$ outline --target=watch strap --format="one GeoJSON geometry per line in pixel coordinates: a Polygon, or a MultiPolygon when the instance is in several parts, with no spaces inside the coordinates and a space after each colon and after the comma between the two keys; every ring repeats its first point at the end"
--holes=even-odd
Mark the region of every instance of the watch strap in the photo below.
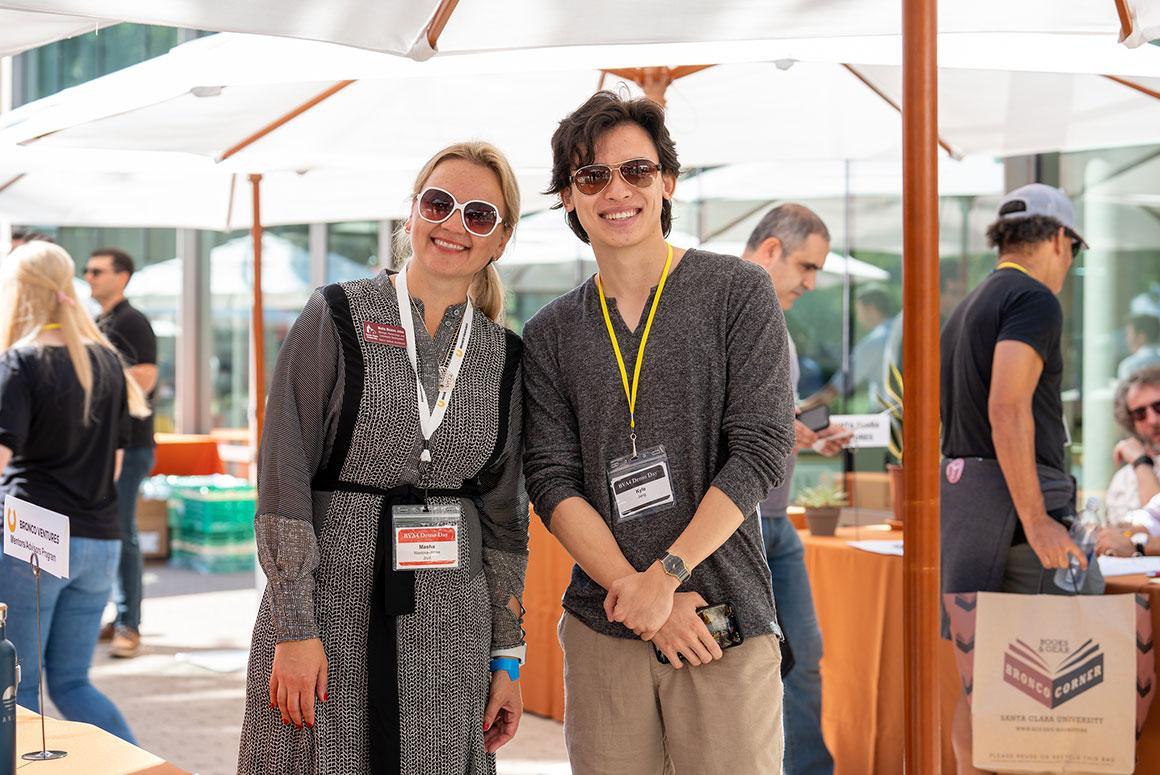
{"type": "Polygon", "coordinates": [[[1154,458],[1146,453],[1142,454],[1132,461],[1131,468],[1134,469],[1139,466],[1145,465],[1151,468],[1154,466],[1154,458]]]}

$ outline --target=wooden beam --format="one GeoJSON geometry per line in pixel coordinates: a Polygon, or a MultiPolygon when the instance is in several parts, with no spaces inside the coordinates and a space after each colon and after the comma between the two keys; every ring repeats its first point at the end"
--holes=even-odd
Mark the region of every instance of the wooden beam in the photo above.
{"type": "Polygon", "coordinates": [[[10,179],[1,185],[0,186],[0,194],[7,190],[25,177],[26,177],[27,173],[20,173],[10,179]]]}
{"type": "Polygon", "coordinates": [[[666,104],[666,93],[668,86],[678,79],[697,73],[714,65],[690,65],[672,68],[666,67],[651,67],[612,69],[603,70],[598,90],[603,87],[605,76],[611,74],[632,81],[641,87],[647,97],[662,107],[666,104]]]}
{"type": "Polygon", "coordinates": [[[251,361],[250,400],[253,411],[251,429],[254,454],[256,461],[264,424],[265,392],[264,315],[262,284],[262,243],[263,229],[261,219],[261,204],[260,197],[262,174],[252,174],[248,176],[252,187],[252,216],[251,235],[253,250],[253,273],[251,328],[251,361]]]}
{"type": "Polygon", "coordinates": [[[1132,33],[1133,29],[1133,21],[1127,0],[1115,0],[1115,3],[1121,27],[1119,41],[1122,42],[1128,38],[1132,33]]]}
{"type": "Polygon", "coordinates": [[[937,0],[902,0],[903,34],[903,255],[904,475],[903,498],[905,533],[903,572],[905,741],[905,772],[938,775],[941,769],[941,753],[938,645],[940,629],[939,525],[939,292],[937,80],[937,0]]]}
{"type": "MultiPolygon", "coordinates": [[[[848,64],[841,65],[885,102],[901,114],[902,112],[902,107],[872,81],[853,66],[848,64]]],[[[957,151],[947,142],[940,137],[936,135],[937,143],[951,158],[958,159],[962,159],[962,154],[957,151]]]]}
{"type": "Polygon", "coordinates": [[[215,161],[219,162],[224,161],[244,149],[331,97],[355,82],[354,80],[345,80],[337,83],[251,134],[219,155],[215,161]]]}
{"type": "Polygon", "coordinates": [[[1154,90],[1143,85],[1119,76],[1105,74],[1103,77],[1154,99],[1160,100],[1160,91],[1154,90]]]}
{"type": "Polygon", "coordinates": [[[458,0],[441,0],[440,4],[436,10],[427,28],[426,33],[427,40],[429,45],[432,50],[436,50],[438,41],[458,3],[458,0]]]}

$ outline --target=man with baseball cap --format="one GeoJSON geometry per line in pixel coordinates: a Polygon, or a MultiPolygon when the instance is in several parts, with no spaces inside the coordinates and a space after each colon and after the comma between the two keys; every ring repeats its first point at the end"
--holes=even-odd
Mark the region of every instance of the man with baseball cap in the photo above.
{"type": "MultiPolygon", "coordinates": [[[[1053,584],[1053,569],[1066,567],[1073,556],[1087,572],[1081,592],[1095,594],[1104,590],[1097,563],[1091,564],[1070,537],[1064,523],[1075,514],[1075,486],[1067,467],[1067,433],[1062,414],[1062,308],[1057,298],[1076,254],[1087,245],[1075,229],[1072,203],[1060,189],[1032,183],[1010,192],[1000,203],[997,220],[987,229],[987,242],[998,250],[998,266],[955,308],[941,335],[941,419],[943,424],[941,502],[943,592],[1065,593],[1053,584]]],[[[971,766],[970,712],[964,696],[956,710],[953,739],[959,773],[979,772],[971,766]]]]}

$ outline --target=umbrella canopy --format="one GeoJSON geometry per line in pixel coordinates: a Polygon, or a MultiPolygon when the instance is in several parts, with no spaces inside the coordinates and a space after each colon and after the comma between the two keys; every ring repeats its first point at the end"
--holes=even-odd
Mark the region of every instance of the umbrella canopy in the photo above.
{"type": "MultiPolygon", "coordinates": [[[[717,200],[768,201],[783,199],[809,199],[841,197],[848,193],[852,196],[888,195],[900,196],[902,192],[901,159],[863,161],[798,161],[788,160],[768,163],[727,165],[707,171],[683,181],[676,193],[677,200],[694,203],[717,200]]],[[[1001,193],[1004,183],[1003,165],[993,159],[980,156],[956,160],[943,156],[939,165],[939,195],[953,196],[1001,193]]]]}
{"type": "Polygon", "coordinates": [[[100,17],[74,16],[52,13],[44,13],[9,9],[0,7],[0,57],[13,56],[23,51],[96,30],[117,22],[100,17]]]}
{"type": "MultiPolygon", "coordinates": [[[[38,148],[96,148],[186,152],[228,161],[220,166],[236,173],[325,168],[412,171],[436,148],[449,141],[479,136],[497,143],[520,170],[543,170],[551,166],[547,140],[559,120],[601,82],[597,69],[511,69],[519,59],[453,57],[420,65],[393,57],[305,42],[223,35],[182,45],[166,55],[22,107],[6,115],[0,142],[34,142],[38,148]],[[245,142],[306,105],[313,105],[248,146],[245,142]],[[352,82],[319,79],[360,72],[379,75],[352,82]],[[423,94],[423,115],[414,115],[414,94],[423,94]]],[[[895,105],[900,101],[901,73],[895,66],[782,61],[714,66],[676,81],[668,90],[668,120],[686,167],[783,160],[896,158],[902,125],[895,105]]],[[[1002,155],[1160,142],[1160,100],[1101,76],[942,69],[938,119],[949,149],[958,154],[1002,155]]],[[[1154,73],[1157,78],[1133,78],[1140,86],[1160,91],[1160,47],[1128,50],[1108,42],[1108,50],[1132,56],[1136,71],[1154,73]]],[[[619,88],[615,77],[604,84],[619,88]]]]}
{"type": "MultiPolygon", "coordinates": [[[[267,306],[299,309],[313,288],[310,275],[310,257],[307,250],[280,236],[267,234],[262,239],[263,289],[267,306]]],[[[253,282],[253,247],[249,237],[238,237],[210,250],[210,272],[211,290],[216,304],[231,306],[244,310],[250,305],[253,282]]],[[[135,272],[126,289],[126,295],[150,304],[167,303],[172,307],[181,290],[181,259],[175,258],[151,264],[135,272]]],[[[331,273],[345,280],[365,277],[369,273],[366,267],[338,254],[330,253],[327,258],[331,273]]]]}
{"type": "MultiPolygon", "coordinates": [[[[73,226],[189,228],[226,231],[250,227],[252,217],[249,179],[213,163],[210,159],[180,152],[147,152],[11,147],[0,149],[0,216],[17,223],[47,223],[73,226]]],[[[316,167],[305,170],[279,170],[263,174],[262,222],[268,226],[306,223],[404,219],[409,214],[411,189],[420,161],[412,169],[400,171],[316,167]]],[[[544,209],[551,201],[537,194],[548,178],[547,170],[532,170],[519,175],[524,211],[544,209]]]]}
{"type": "Polygon", "coordinates": [[[1122,42],[1129,47],[1137,47],[1160,39],[1160,4],[1152,0],[1117,0],[1117,4],[1121,11],[1121,32],[1122,42]]]}
{"type": "MultiPolygon", "coordinates": [[[[625,3],[620,0],[506,0],[502,4],[451,0],[334,0],[323,5],[309,0],[250,0],[242,4],[228,0],[153,0],[147,4],[130,0],[0,0],[0,8],[74,15],[218,31],[246,32],[327,41],[426,60],[437,50],[442,54],[552,46],[563,48],[608,43],[630,45],[657,43],[737,42],[849,36],[899,38],[901,27],[901,3],[890,0],[831,0],[804,4],[798,0],[716,0],[712,3],[647,0],[625,3]]],[[[983,30],[1002,33],[1045,32],[1115,40],[1122,26],[1113,0],[1019,0],[977,0],[971,3],[946,0],[939,3],[939,30],[945,33],[971,33],[983,30]]]]}

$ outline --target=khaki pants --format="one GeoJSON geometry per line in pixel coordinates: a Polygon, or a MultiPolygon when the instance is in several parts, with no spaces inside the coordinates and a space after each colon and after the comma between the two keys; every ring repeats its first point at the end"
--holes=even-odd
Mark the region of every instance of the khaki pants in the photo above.
{"type": "Polygon", "coordinates": [[[679,670],[657,661],[653,645],[639,640],[618,638],[597,633],[566,612],[557,629],[564,654],[565,707],[564,736],[574,775],[781,775],[783,754],[781,658],[777,638],[771,634],[749,638],[741,645],[725,651],[722,659],[700,667],[687,666],[679,670]]]}

